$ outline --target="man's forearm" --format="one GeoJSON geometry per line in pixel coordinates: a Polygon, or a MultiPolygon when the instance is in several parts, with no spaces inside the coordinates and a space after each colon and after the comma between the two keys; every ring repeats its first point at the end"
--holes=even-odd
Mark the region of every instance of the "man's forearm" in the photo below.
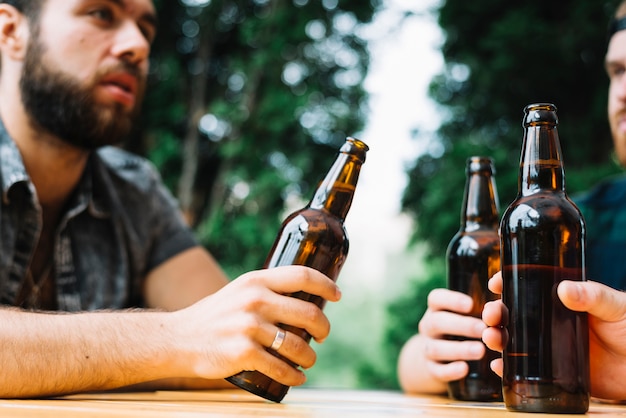
{"type": "Polygon", "coordinates": [[[0,363],[2,370],[0,377],[0,397],[9,398],[38,397],[88,391],[106,390],[176,375],[175,365],[169,363],[168,359],[177,356],[166,356],[173,348],[166,345],[174,338],[168,338],[168,314],[163,312],[137,311],[96,312],[75,314],[33,313],[6,308],[0,310],[0,363]]]}

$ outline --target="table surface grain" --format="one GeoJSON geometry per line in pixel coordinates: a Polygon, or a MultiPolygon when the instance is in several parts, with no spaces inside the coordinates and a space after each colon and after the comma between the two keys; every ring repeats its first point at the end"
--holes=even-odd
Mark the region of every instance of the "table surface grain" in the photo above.
{"type": "MultiPolygon", "coordinates": [[[[527,416],[535,418],[548,417],[584,416],[573,415],[529,414],[507,411],[503,403],[459,402],[444,397],[408,395],[393,391],[296,388],[292,388],[281,404],[273,403],[238,389],[195,391],[167,391],[124,393],[104,393],[75,395],[51,399],[23,400],[0,400],[0,416],[21,417],[48,417],[61,418],[84,417],[226,417],[230,416],[251,417],[399,417],[461,417],[465,418],[516,417],[527,416]]],[[[626,417],[626,406],[593,401],[587,415],[600,418],[626,417]]]]}

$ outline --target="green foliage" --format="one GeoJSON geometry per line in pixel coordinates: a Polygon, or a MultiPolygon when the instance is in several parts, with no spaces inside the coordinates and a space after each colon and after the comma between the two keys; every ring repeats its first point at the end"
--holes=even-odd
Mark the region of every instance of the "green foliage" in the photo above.
{"type": "Polygon", "coordinates": [[[334,159],[338,148],[345,138],[362,128],[366,95],[361,85],[370,65],[365,42],[356,35],[359,25],[369,22],[379,5],[377,0],[357,2],[341,1],[335,6],[327,2],[297,0],[256,0],[164,1],[154,1],[160,15],[159,34],[153,47],[150,83],[139,134],[128,146],[134,151],[147,156],[159,167],[166,183],[172,189],[201,241],[232,276],[261,266],[278,230],[287,197],[295,195],[305,202],[334,159]]]}

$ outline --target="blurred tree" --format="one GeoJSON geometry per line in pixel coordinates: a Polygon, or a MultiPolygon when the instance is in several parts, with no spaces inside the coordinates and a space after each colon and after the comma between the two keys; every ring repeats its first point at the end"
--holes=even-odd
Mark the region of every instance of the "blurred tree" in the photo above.
{"type": "Polygon", "coordinates": [[[153,48],[149,89],[137,139],[128,146],[135,152],[148,156],[159,168],[166,183],[179,199],[187,219],[197,232],[199,237],[231,276],[261,267],[290,201],[302,205],[330,165],[345,137],[361,130],[366,111],[366,95],[362,86],[369,64],[365,41],[357,36],[360,25],[370,21],[380,0],[359,1],[337,0],[154,0],[160,16],[159,34],[153,48]]]}
{"type": "MultiPolygon", "coordinates": [[[[438,11],[439,23],[445,37],[442,47],[445,69],[431,81],[430,94],[441,110],[443,121],[435,137],[431,138],[429,151],[418,158],[409,172],[409,182],[403,197],[402,208],[416,219],[413,242],[426,243],[429,249],[428,264],[444,266],[447,244],[459,227],[461,201],[463,192],[465,159],[472,155],[487,155],[495,158],[497,183],[502,211],[515,196],[522,137],[522,110],[528,103],[551,102],[558,107],[559,129],[564,158],[568,191],[570,195],[588,188],[601,178],[622,170],[610,157],[612,145],[606,114],[608,80],[603,65],[606,48],[606,27],[618,0],[549,2],[538,0],[511,3],[494,0],[443,0],[438,11]]],[[[446,284],[436,269],[419,274],[402,299],[390,304],[386,357],[397,359],[399,347],[417,330],[416,324],[426,308],[424,296],[431,288],[446,284]]],[[[378,372],[378,382],[392,382],[389,387],[397,387],[394,366],[378,372]]]]}
{"type": "Polygon", "coordinates": [[[442,47],[446,69],[431,82],[430,96],[440,105],[445,116],[430,153],[420,156],[409,173],[410,179],[403,200],[403,208],[414,216],[417,222],[414,239],[430,243],[433,256],[441,257],[449,240],[458,228],[458,212],[463,190],[464,160],[471,155],[481,153],[495,157],[501,204],[503,210],[517,193],[517,177],[522,135],[521,122],[523,108],[529,103],[550,102],[557,105],[560,123],[559,128],[570,194],[586,189],[600,178],[619,169],[607,158],[612,148],[606,113],[608,79],[604,72],[603,60],[606,49],[606,28],[617,1],[590,2],[583,0],[570,0],[565,3],[531,0],[517,4],[488,0],[468,2],[450,0],[443,3],[439,11],[439,23],[446,37],[442,47]]]}

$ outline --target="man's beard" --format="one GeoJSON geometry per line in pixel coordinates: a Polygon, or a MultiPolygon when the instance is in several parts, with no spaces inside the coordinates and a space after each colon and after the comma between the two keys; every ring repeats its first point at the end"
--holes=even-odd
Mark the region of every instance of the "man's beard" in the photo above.
{"type": "MultiPolygon", "coordinates": [[[[20,84],[22,100],[26,111],[35,127],[42,129],[73,146],[88,150],[92,150],[101,146],[121,143],[130,132],[137,112],[127,110],[120,102],[107,106],[96,102],[93,93],[95,85],[91,84],[83,86],[69,74],[50,68],[44,59],[45,47],[38,38],[37,34],[33,34],[34,38],[30,43],[26,54],[20,84]]],[[[136,66],[128,64],[120,64],[119,67],[106,69],[102,74],[95,74],[94,83],[106,72],[117,71],[124,71],[134,75],[139,79],[140,91],[137,95],[137,104],[145,85],[145,78],[136,66]]],[[[136,105],[135,110],[140,106],[136,105]]]]}

